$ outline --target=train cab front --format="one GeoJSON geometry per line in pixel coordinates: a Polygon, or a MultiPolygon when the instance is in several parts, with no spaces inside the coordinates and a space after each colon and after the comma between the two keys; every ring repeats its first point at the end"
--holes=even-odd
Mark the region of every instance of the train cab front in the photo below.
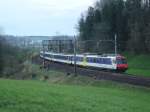
{"type": "Polygon", "coordinates": [[[119,54],[116,58],[117,66],[117,71],[121,72],[125,72],[128,68],[128,66],[126,58],[120,55],[119,54]]]}

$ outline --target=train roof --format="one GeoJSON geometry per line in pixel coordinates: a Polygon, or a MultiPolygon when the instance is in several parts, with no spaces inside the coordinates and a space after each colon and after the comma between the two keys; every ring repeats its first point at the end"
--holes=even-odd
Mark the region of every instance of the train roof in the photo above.
{"type": "MultiPolygon", "coordinates": [[[[106,57],[104,58],[110,57],[108,58],[113,57],[111,58],[115,57],[120,58],[125,58],[125,57],[119,54],[118,53],[116,57],[116,54],[105,54],[99,55],[95,53],[84,53],[82,54],[77,54],[75,55],[81,57],[85,55],[88,57],[106,57]]],[[[48,52],[44,52],[47,54],[59,55],[72,56],[75,54],[70,54],[60,53],[48,52]]],[[[42,53],[43,53],[43,51],[39,52],[42,53]]]]}

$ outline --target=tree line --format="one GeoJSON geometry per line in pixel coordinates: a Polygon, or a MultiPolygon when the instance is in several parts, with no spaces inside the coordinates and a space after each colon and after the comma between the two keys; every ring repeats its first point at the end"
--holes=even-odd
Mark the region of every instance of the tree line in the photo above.
{"type": "Polygon", "coordinates": [[[114,36],[117,35],[117,43],[120,52],[129,51],[137,54],[140,53],[150,53],[150,0],[102,0],[98,0],[93,7],[89,7],[87,12],[81,15],[80,19],[78,23],[79,39],[83,41],[90,40],[96,40],[94,41],[101,40],[114,40],[114,36]]]}

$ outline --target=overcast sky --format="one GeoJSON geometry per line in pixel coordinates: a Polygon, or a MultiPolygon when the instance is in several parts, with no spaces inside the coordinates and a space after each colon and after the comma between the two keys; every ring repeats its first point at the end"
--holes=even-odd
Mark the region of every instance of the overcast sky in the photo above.
{"type": "Polygon", "coordinates": [[[0,0],[0,27],[2,27],[5,33],[5,34],[18,35],[53,35],[60,34],[75,35],[77,32],[75,28],[82,12],[85,12],[89,6],[93,5],[93,4],[95,0],[0,0]]]}

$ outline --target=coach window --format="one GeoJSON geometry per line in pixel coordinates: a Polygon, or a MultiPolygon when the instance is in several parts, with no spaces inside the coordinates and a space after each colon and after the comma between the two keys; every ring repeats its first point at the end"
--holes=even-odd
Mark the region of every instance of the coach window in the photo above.
{"type": "Polygon", "coordinates": [[[100,60],[100,58],[98,58],[97,61],[97,63],[101,63],[100,60]]]}
{"type": "Polygon", "coordinates": [[[93,63],[96,63],[96,58],[93,58],[93,63]]]}
{"type": "Polygon", "coordinates": [[[91,64],[92,62],[93,64],[93,58],[89,58],[91,64]]]}

